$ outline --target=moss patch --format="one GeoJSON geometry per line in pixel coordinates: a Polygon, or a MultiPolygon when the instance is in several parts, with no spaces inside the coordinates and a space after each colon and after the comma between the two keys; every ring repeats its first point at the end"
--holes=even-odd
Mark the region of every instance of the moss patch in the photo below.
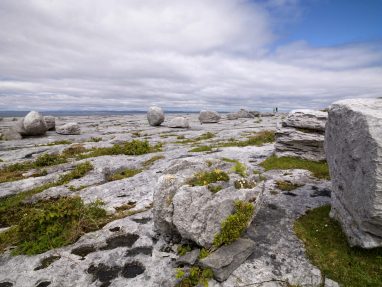
{"type": "Polygon", "coordinates": [[[107,177],[107,180],[110,181],[120,180],[126,178],[132,177],[138,174],[143,171],[140,169],[126,169],[122,171],[111,175],[107,177]]]}
{"type": "Polygon", "coordinates": [[[294,157],[278,157],[274,155],[269,157],[264,161],[260,164],[266,171],[270,170],[279,169],[305,169],[311,171],[315,177],[322,179],[330,179],[329,173],[329,169],[326,161],[319,161],[321,162],[307,160],[294,157]]]}
{"type": "Polygon", "coordinates": [[[248,226],[251,219],[254,211],[254,207],[251,203],[239,200],[235,202],[235,206],[234,213],[230,215],[222,222],[221,229],[220,233],[215,235],[213,245],[216,249],[222,245],[227,245],[232,243],[236,240],[241,236],[248,226]]]}
{"type": "Polygon", "coordinates": [[[194,266],[189,269],[190,270],[181,269],[177,269],[176,276],[176,278],[180,280],[175,286],[178,287],[184,287],[201,286],[208,287],[208,283],[209,279],[212,279],[213,275],[212,269],[208,268],[202,268],[198,266],[194,266]]]}
{"type": "Polygon", "coordinates": [[[202,186],[206,185],[220,181],[229,181],[229,178],[228,174],[221,170],[217,169],[214,170],[209,172],[200,172],[195,174],[188,182],[191,186],[202,186]]]}
{"type": "Polygon", "coordinates": [[[210,146],[198,146],[200,147],[196,147],[188,151],[191,152],[207,152],[212,151],[212,147],[210,146]]]}
{"type": "Polygon", "coordinates": [[[216,193],[223,189],[224,188],[220,185],[214,185],[210,184],[209,186],[208,184],[208,190],[214,193],[216,193]]]}
{"type": "Polygon", "coordinates": [[[324,275],[346,287],[362,287],[366,286],[373,287],[381,286],[382,278],[382,248],[377,248],[369,250],[365,250],[360,248],[350,248],[338,222],[329,217],[330,206],[324,206],[309,211],[295,222],[294,226],[294,230],[298,237],[304,242],[307,254],[312,263],[320,268],[324,275]]]}
{"type": "Polygon", "coordinates": [[[177,248],[177,252],[179,256],[183,256],[187,253],[191,251],[192,251],[192,247],[191,246],[187,244],[182,244],[184,245],[179,245],[177,248]]]}
{"type": "Polygon", "coordinates": [[[148,168],[152,166],[155,162],[165,158],[163,155],[158,155],[154,156],[147,160],[142,164],[144,168],[148,168]]]}
{"type": "Polygon", "coordinates": [[[218,147],[231,147],[235,146],[239,147],[252,146],[261,146],[265,144],[274,142],[275,140],[275,135],[274,131],[268,131],[267,130],[259,132],[253,136],[247,138],[249,139],[242,141],[235,140],[231,140],[227,142],[221,143],[218,144],[218,147]]]}
{"type": "Polygon", "coordinates": [[[297,184],[289,181],[277,181],[276,184],[277,188],[284,191],[291,191],[296,189],[304,185],[297,184]]]}

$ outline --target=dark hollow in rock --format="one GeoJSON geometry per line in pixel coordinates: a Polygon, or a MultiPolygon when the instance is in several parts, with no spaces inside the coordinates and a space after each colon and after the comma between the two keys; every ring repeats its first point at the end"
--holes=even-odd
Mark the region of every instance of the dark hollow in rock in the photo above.
{"type": "Polygon", "coordinates": [[[282,194],[295,197],[296,195],[297,197],[297,194],[290,192],[285,192],[282,194]]]}
{"type": "Polygon", "coordinates": [[[34,269],[34,271],[35,271],[47,268],[50,265],[54,262],[60,259],[62,257],[58,256],[49,256],[49,257],[42,259],[39,266],[34,269]]]}
{"type": "MultiPolygon", "coordinates": [[[[116,278],[121,270],[121,267],[117,266],[112,266],[112,267],[105,265],[101,263],[97,266],[93,265],[90,266],[87,271],[88,273],[93,275],[93,281],[99,280],[100,282],[105,283],[109,283],[110,285],[110,281],[116,278]]],[[[109,286],[107,285],[102,285],[105,286],[109,286]]]]}
{"type": "Polygon", "coordinates": [[[139,235],[133,234],[122,234],[124,235],[119,235],[114,237],[108,238],[106,241],[107,245],[101,248],[101,250],[109,250],[114,249],[120,247],[130,247],[139,239],[139,235]]]}
{"type": "Polygon", "coordinates": [[[83,257],[84,257],[91,253],[96,251],[96,248],[94,246],[90,245],[84,245],[76,248],[72,249],[71,254],[77,255],[83,257]]]}
{"type": "Polygon", "coordinates": [[[37,286],[36,284],[36,287],[45,287],[50,285],[52,283],[49,281],[44,281],[40,282],[37,286]]]}
{"type": "Polygon", "coordinates": [[[133,221],[137,223],[144,224],[145,224],[151,221],[153,219],[151,218],[147,217],[149,218],[132,218],[133,221]]]}
{"type": "Polygon", "coordinates": [[[331,197],[331,190],[327,188],[320,189],[316,188],[318,189],[314,189],[314,190],[311,194],[310,196],[312,197],[316,197],[320,196],[325,197],[331,197]]]}
{"type": "Polygon", "coordinates": [[[137,247],[127,251],[125,254],[126,257],[130,257],[135,256],[140,254],[147,255],[151,256],[153,248],[151,247],[137,247]]]}
{"type": "Polygon", "coordinates": [[[125,264],[122,270],[121,275],[126,278],[133,278],[145,272],[145,268],[140,262],[134,261],[135,262],[127,263],[125,264]]]}
{"type": "Polygon", "coordinates": [[[13,285],[13,283],[9,282],[1,282],[0,285],[0,287],[12,287],[13,285]]]}
{"type": "Polygon", "coordinates": [[[110,228],[109,231],[114,232],[116,232],[120,230],[120,227],[117,226],[117,227],[110,228]]]}

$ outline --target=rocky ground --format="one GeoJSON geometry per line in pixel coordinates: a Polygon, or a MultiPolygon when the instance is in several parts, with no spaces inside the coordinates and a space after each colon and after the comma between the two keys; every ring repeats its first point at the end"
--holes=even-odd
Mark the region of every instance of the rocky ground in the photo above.
{"type": "MultiPolygon", "coordinates": [[[[97,231],[85,234],[74,244],[32,256],[11,256],[8,249],[0,258],[0,286],[174,286],[176,282],[174,263],[177,257],[176,245],[168,244],[154,233],[152,216],[153,194],[157,190],[159,177],[177,161],[190,159],[201,162],[225,158],[237,160],[246,165],[249,172],[260,171],[265,178],[264,184],[263,204],[244,236],[254,242],[253,254],[222,283],[210,279],[209,286],[288,286],[292,285],[307,286],[338,286],[335,282],[325,278],[317,268],[305,257],[303,244],[293,233],[293,221],[307,210],[330,202],[329,181],[316,179],[306,170],[276,170],[264,172],[258,164],[274,153],[275,148],[273,143],[260,146],[232,147],[220,147],[204,152],[189,152],[196,146],[228,141],[232,139],[241,140],[262,130],[275,130],[283,115],[268,117],[227,120],[223,119],[218,123],[200,125],[196,114],[187,114],[191,128],[186,129],[166,127],[166,122],[178,115],[168,115],[161,127],[148,126],[146,115],[61,117],[56,120],[56,125],[77,121],[81,128],[81,135],[60,135],[50,130],[46,136],[0,142],[0,166],[31,160],[44,153],[59,153],[76,143],[82,144],[84,148],[107,147],[132,139],[147,140],[152,144],[163,143],[162,151],[138,156],[119,155],[94,157],[70,162],[47,168],[47,174],[11,182],[0,183],[0,197],[16,194],[57,179],[61,173],[71,170],[79,162],[90,161],[94,169],[80,179],[76,179],[62,186],[51,187],[29,199],[33,201],[77,194],[87,203],[100,199],[109,213],[114,213],[119,208],[129,205],[129,216],[112,221],[97,231]],[[105,181],[106,176],[128,168],[143,170],[133,177],[112,181],[105,181]],[[279,180],[288,180],[303,185],[292,192],[280,191],[275,184],[279,180]],[[188,139],[194,139],[208,132],[215,134],[211,138],[197,141],[188,139]],[[73,142],[68,144],[48,145],[63,140],[73,142]],[[155,156],[161,156],[150,165],[144,164],[155,156]],[[52,259],[50,264],[42,264],[46,258],[52,259]]],[[[3,130],[15,123],[11,118],[4,118],[0,123],[3,130]]]]}

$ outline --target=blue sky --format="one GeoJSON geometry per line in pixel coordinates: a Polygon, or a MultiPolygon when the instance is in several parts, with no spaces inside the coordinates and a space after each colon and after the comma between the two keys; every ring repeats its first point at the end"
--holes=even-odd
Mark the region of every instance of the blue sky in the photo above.
{"type": "Polygon", "coordinates": [[[54,0],[1,0],[0,5],[0,110],[60,110],[64,109],[125,110],[144,110],[152,104],[175,110],[198,110],[202,109],[235,110],[242,108],[257,110],[270,110],[277,105],[282,111],[297,108],[322,108],[337,100],[348,98],[382,96],[382,0],[146,0],[54,0]]]}
{"type": "Polygon", "coordinates": [[[297,21],[291,23],[285,32],[284,41],[294,41],[303,40],[316,47],[324,46],[341,45],[355,42],[382,41],[382,0],[331,0],[311,1],[307,1],[302,1],[300,5],[301,15],[297,21]]]}

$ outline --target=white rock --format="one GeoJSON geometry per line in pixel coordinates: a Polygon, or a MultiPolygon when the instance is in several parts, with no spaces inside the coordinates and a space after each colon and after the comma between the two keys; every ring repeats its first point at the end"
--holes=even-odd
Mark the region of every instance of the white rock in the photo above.
{"type": "Polygon", "coordinates": [[[70,122],[70,123],[65,124],[61,126],[56,127],[56,133],[66,135],[79,135],[80,133],[80,128],[79,124],[74,122],[70,122]]]}
{"type": "Polygon", "coordinates": [[[172,119],[171,119],[168,124],[168,127],[173,128],[188,128],[190,127],[188,119],[184,117],[176,117],[172,119]]]}
{"type": "Polygon", "coordinates": [[[44,118],[41,113],[34,111],[30,111],[24,118],[22,124],[23,122],[23,127],[25,135],[30,136],[42,135],[46,133],[47,129],[46,122],[45,124],[44,118]]]}
{"type": "Polygon", "coordinates": [[[199,115],[199,119],[200,123],[215,123],[219,122],[219,121],[221,117],[218,113],[214,111],[210,111],[202,110],[199,115]]]}
{"type": "Polygon", "coordinates": [[[382,246],[382,99],[353,99],[338,101],[331,105],[329,109],[329,117],[326,129],[325,147],[333,186],[331,216],[339,220],[349,241],[352,246],[356,245],[366,248],[382,246]]]}
{"type": "Polygon", "coordinates": [[[305,109],[300,109],[298,110],[294,110],[289,113],[283,124],[285,126],[308,129],[321,131],[325,131],[325,125],[327,120],[328,114],[325,112],[315,110],[305,109]]]}
{"type": "Polygon", "coordinates": [[[163,110],[159,107],[153,106],[154,107],[150,107],[147,113],[147,118],[150,126],[158,126],[162,124],[165,118],[163,110]]]}

